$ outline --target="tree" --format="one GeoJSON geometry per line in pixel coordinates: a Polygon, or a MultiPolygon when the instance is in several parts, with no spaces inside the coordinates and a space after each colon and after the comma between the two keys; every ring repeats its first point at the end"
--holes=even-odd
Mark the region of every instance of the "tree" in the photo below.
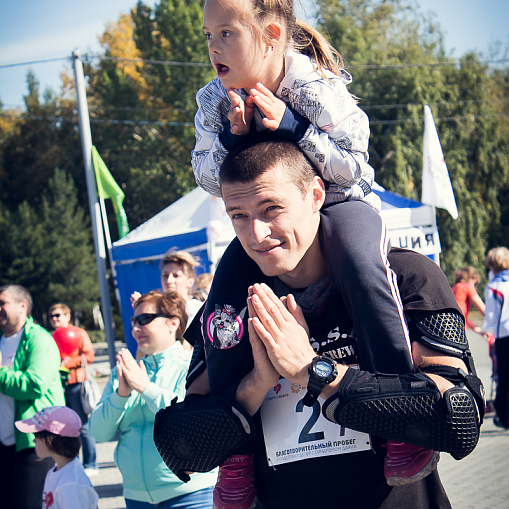
{"type": "MultiPolygon", "coordinates": [[[[154,65],[138,62],[103,60],[96,66],[91,65],[86,68],[90,78],[89,98],[93,106],[92,117],[97,115],[104,119],[101,123],[91,125],[94,142],[117,182],[123,187],[126,197],[124,204],[131,226],[135,227],[148,219],[196,186],[191,167],[191,152],[194,146],[194,114],[196,110],[195,94],[211,77],[211,67],[187,67],[167,65],[154,65]]],[[[163,0],[153,9],[139,2],[130,16],[123,15],[116,24],[109,25],[102,39],[106,56],[114,58],[135,58],[204,63],[208,62],[207,45],[201,29],[202,1],[163,0]]]]}
{"type": "Polygon", "coordinates": [[[329,34],[332,43],[341,53],[354,74],[351,92],[361,99],[360,105],[369,114],[371,122],[370,163],[375,168],[377,181],[389,190],[419,200],[421,193],[423,122],[423,104],[431,105],[455,193],[460,216],[456,222],[445,211],[438,209],[437,216],[442,246],[442,267],[451,280],[456,269],[465,264],[472,264],[482,273],[485,252],[489,244],[488,233],[494,235],[501,217],[501,193],[508,183],[508,138],[507,119],[497,114],[500,104],[493,99],[508,95],[503,79],[493,80],[494,71],[480,62],[479,54],[464,55],[459,66],[445,55],[440,29],[432,18],[404,2],[396,0],[343,0],[318,0],[318,22],[321,32],[329,34]]]}
{"type": "Polygon", "coordinates": [[[52,301],[64,301],[75,311],[83,311],[90,310],[99,298],[98,278],[92,241],[92,234],[88,219],[85,215],[84,210],[78,205],[77,192],[72,178],[57,168],[49,183],[48,191],[44,193],[42,208],[43,225],[46,232],[47,252],[50,258],[48,266],[48,295],[52,301]]]}
{"type": "Polygon", "coordinates": [[[77,191],[72,179],[63,171],[56,169],[42,198],[42,202],[36,211],[25,200],[13,214],[4,207],[0,215],[0,283],[21,284],[31,292],[34,302],[33,315],[40,320],[50,305],[57,301],[63,301],[76,311],[91,311],[92,306],[97,302],[99,295],[97,275],[92,248],[91,231],[83,210],[78,204],[77,191]]]}

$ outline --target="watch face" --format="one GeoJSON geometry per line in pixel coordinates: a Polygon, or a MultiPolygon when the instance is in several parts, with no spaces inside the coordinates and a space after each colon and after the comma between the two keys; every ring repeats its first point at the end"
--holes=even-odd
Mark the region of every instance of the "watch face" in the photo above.
{"type": "Polygon", "coordinates": [[[333,370],[333,366],[329,363],[325,361],[321,360],[319,360],[314,366],[314,370],[317,375],[322,378],[326,378],[331,375],[331,374],[333,370]]]}

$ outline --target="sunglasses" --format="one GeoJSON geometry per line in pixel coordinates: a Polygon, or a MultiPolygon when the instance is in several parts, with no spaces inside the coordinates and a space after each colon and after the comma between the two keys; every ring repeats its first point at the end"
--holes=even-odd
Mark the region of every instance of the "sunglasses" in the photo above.
{"type": "Polygon", "coordinates": [[[139,326],[144,326],[150,324],[152,321],[158,317],[166,317],[166,316],[162,314],[148,313],[143,313],[137,316],[131,317],[131,320],[132,326],[141,325],[139,326]]]}
{"type": "Polygon", "coordinates": [[[59,313],[54,313],[56,314],[51,314],[50,317],[52,319],[58,318],[63,315],[59,313]]]}

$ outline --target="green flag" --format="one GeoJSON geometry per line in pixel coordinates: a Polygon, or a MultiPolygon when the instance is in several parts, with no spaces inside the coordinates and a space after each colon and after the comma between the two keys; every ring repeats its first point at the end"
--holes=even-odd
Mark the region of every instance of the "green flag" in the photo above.
{"type": "Polygon", "coordinates": [[[116,216],[118,229],[120,239],[129,233],[129,228],[126,215],[122,204],[125,194],[115,181],[107,167],[98,152],[94,145],[92,148],[92,157],[99,197],[104,199],[111,198],[116,216]]]}

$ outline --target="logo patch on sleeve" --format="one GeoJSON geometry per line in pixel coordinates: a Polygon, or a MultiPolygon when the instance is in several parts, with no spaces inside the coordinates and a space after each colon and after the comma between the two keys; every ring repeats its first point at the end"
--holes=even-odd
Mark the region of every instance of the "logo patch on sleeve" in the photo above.
{"type": "Polygon", "coordinates": [[[247,311],[247,307],[243,308],[238,314],[233,306],[226,304],[222,306],[215,304],[215,311],[211,313],[207,320],[207,334],[214,347],[220,349],[227,349],[235,346],[240,343],[243,336],[244,330],[243,319],[247,311]]]}

